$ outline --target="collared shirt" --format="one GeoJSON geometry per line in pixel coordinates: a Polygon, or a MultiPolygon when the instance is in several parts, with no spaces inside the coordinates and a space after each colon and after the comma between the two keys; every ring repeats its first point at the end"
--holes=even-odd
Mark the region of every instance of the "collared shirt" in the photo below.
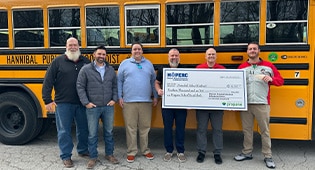
{"type": "Polygon", "coordinates": [[[102,81],[104,80],[105,70],[105,64],[102,66],[98,66],[94,60],[94,65],[97,71],[100,73],[102,81]]]}
{"type": "Polygon", "coordinates": [[[152,63],[148,60],[143,57],[142,58],[140,63],[137,63],[133,57],[124,60],[120,65],[118,69],[117,81],[118,87],[118,99],[123,98],[124,102],[153,102],[151,97],[153,92],[154,99],[159,97],[155,89],[154,83],[156,78],[155,70],[152,63]]]}

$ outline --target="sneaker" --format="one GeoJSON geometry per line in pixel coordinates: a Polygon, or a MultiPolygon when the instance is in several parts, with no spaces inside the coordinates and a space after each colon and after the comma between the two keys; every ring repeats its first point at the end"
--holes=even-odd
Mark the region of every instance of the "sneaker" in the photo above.
{"type": "Polygon", "coordinates": [[[272,169],[276,167],[274,162],[272,158],[265,158],[264,161],[266,165],[268,168],[272,168],[272,169]]]}
{"type": "Polygon", "coordinates": [[[119,161],[112,155],[107,155],[109,156],[105,156],[105,159],[112,163],[113,164],[119,164],[119,161]]]}
{"type": "Polygon", "coordinates": [[[163,159],[166,163],[167,162],[171,161],[171,159],[173,155],[173,153],[171,153],[167,152],[167,154],[166,152],[163,159]]]}
{"type": "Polygon", "coordinates": [[[184,162],[187,160],[184,154],[185,153],[177,153],[177,155],[179,162],[183,163],[184,162]]]}
{"type": "Polygon", "coordinates": [[[215,154],[214,157],[215,163],[218,164],[222,164],[223,161],[222,160],[221,156],[219,154],[215,154]]]}
{"type": "Polygon", "coordinates": [[[93,169],[95,167],[97,160],[98,159],[90,159],[87,164],[87,169],[93,169]]]}
{"type": "Polygon", "coordinates": [[[234,160],[239,161],[247,160],[251,160],[253,158],[252,155],[253,154],[244,154],[243,153],[236,155],[234,158],[234,160]]]}
{"type": "Polygon", "coordinates": [[[150,160],[154,159],[154,155],[150,152],[144,155],[148,160],[150,160]]]}
{"type": "Polygon", "coordinates": [[[199,153],[196,159],[197,162],[200,163],[204,162],[205,154],[204,154],[200,152],[199,153]]]}
{"type": "Polygon", "coordinates": [[[70,168],[74,167],[73,163],[71,159],[66,159],[68,160],[63,160],[63,165],[64,163],[65,168],[70,168]]]}
{"type": "Polygon", "coordinates": [[[135,156],[131,155],[128,155],[127,158],[127,162],[130,163],[134,162],[135,160],[135,156]]]}

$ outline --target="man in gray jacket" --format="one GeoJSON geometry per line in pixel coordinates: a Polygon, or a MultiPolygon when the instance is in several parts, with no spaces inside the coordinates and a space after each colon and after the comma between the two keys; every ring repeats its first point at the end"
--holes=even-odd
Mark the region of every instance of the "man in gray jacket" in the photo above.
{"type": "Polygon", "coordinates": [[[97,149],[98,141],[98,133],[99,119],[101,118],[103,125],[103,133],[105,144],[105,158],[112,163],[116,164],[120,162],[113,156],[114,147],[114,143],[112,131],[113,130],[114,108],[114,104],[118,101],[117,90],[117,81],[116,74],[114,68],[107,63],[105,59],[106,57],[106,48],[103,46],[98,46],[95,50],[93,54],[94,58],[94,62],[85,66],[80,70],[77,81],[77,91],[81,102],[86,108],[86,112],[88,123],[89,136],[88,137],[88,146],[90,155],[90,159],[87,165],[87,169],[93,169],[97,161],[98,153],[97,149]]]}

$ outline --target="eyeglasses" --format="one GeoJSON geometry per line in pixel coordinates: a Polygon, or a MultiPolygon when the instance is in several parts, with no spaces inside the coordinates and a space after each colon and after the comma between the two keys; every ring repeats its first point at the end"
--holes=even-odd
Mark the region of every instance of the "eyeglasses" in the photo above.
{"type": "Polygon", "coordinates": [[[142,69],[142,66],[138,63],[136,63],[136,64],[138,68],[138,69],[142,69]]]}

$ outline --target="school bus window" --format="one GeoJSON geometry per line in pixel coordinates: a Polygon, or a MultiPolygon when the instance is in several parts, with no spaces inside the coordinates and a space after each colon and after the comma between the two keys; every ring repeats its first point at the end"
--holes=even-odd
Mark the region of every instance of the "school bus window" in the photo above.
{"type": "Polygon", "coordinates": [[[267,0],[267,7],[266,36],[266,43],[307,43],[307,27],[308,5],[308,0],[299,0],[283,1],[267,0]]]}
{"type": "Polygon", "coordinates": [[[220,24],[220,44],[246,44],[252,41],[257,41],[258,43],[259,37],[259,1],[244,1],[240,2],[221,2],[220,24]],[[243,10],[247,8],[249,10],[243,10]]]}
{"type": "Polygon", "coordinates": [[[3,47],[7,47],[9,46],[8,41],[8,20],[7,11],[1,10],[0,11],[0,19],[1,17],[0,22],[0,48],[3,47]]]}
{"type": "Polygon", "coordinates": [[[226,24],[222,23],[220,27],[220,33],[221,37],[220,40],[221,40],[220,44],[224,44],[243,43],[247,43],[253,41],[258,41],[259,37],[259,24],[232,24],[230,23],[226,24]]]}
{"type": "Polygon", "coordinates": [[[213,44],[213,25],[214,3],[193,3],[191,4],[167,4],[166,9],[166,36],[167,40],[166,41],[167,45],[206,45],[213,44]]]}
{"type": "Polygon", "coordinates": [[[168,33],[166,34],[167,40],[167,45],[177,45],[181,46],[190,45],[198,45],[213,44],[213,36],[210,36],[210,34],[213,35],[213,26],[177,26],[173,25],[173,26],[167,28],[166,32],[168,33]]]}
{"type": "Polygon", "coordinates": [[[49,36],[50,46],[53,47],[60,47],[60,46],[64,47],[66,40],[70,37],[74,37],[78,39],[80,44],[81,40],[81,36],[80,19],[80,11],[79,7],[71,7],[69,8],[53,8],[49,9],[49,36]]]}
{"type": "Polygon", "coordinates": [[[126,44],[130,44],[135,41],[140,42],[143,44],[158,44],[159,42],[159,25],[160,27],[159,5],[153,5],[145,6],[147,5],[143,5],[139,6],[126,6],[125,9],[126,26],[126,30],[125,34],[127,35],[126,41],[127,40],[126,44]]]}
{"type": "Polygon", "coordinates": [[[14,39],[14,43],[15,47],[43,47],[44,45],[44,39],[43,34],[44,30],[43,25],[43,11],[40,9],[29,9],[27,10],[14,10],[13,13],[13,25],[14,39]]]}
{"type": "Polygon", "coordinates": [[[107,46],[119,46],[120,44],[119,32],[120,28],[119,21],[119,7],[117,6],[105,6],[103,7],[86,7],[86,17],[87,39],[87,45],[90,46],[96,46],[100,44],[104,44],[107,46]]]}

